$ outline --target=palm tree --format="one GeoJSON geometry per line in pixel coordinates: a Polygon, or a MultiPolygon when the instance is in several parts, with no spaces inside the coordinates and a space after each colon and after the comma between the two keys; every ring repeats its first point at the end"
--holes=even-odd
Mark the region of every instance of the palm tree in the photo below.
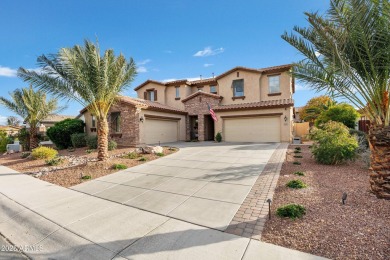
{"type": "Polygon", "coordinates": [[[39,72],[19,68],[18,72],[18,76],[42,90],[61,98],[65,98],[69,100],[75,100],[88,109],[88,111],[96,116],[97,121],[98,151],[98,160],[103,161],[108,159],[108,127],[107,116],[110,108],[115,102],[118,95],[126,89],[133,80],[136,73],[136,67],[133,59],[128,60],[121,54],[116,57],[113,50],[106,50],[102,56],[98,45],[86,40],[84,46],[77,45],[71,48],[62,48],[57,54],[48,56],[42,55],[38,58],[38,65],[43,69],[39,72]]]}
{"type": "Polygon", "coordinates": [[[319,91],[324,90],[331,94],[345,98],[358,108],[363,110],[371,121],[369,136],[371,155],[371,166],[370,183],[371,189],[378,197],[390,199],[390,125],[389,95],[390,85],[390,4],[388,0],[330,0],[330,6],[326,15],[322,16],[317,13],[305,13],[309,24],[309,28],[294,27],[295,33],[284,33],[283,38],[300,52],[306,58],[294,65],[293,73],[296,77],[319,91]]]}
{"type": "Polygon", "coordinates": [[[59,111],[59,107],[56,99],[52,99],[46,100],[46,94],[41,91],[34,91],[31,85],[29,88],[17,89],[11,93],[10,92],[11,99],[7,99],[3,97],[0,97],[0,104],[22,117],[26,123],[28,123],[30,127],[29,131],[30,141],[30,149],[36,148],[38,146],[38,142],[37,131],[39,122],[44,119],[51,114],[59,111]]]}

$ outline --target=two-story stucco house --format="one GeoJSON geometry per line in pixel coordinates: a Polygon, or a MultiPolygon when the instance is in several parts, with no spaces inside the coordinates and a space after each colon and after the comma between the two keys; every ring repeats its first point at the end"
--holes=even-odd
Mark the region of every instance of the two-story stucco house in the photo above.
{"type": "MultiPolygon", "coordinates": [[[[134,98],[122,96],[118,98],[118,103],[112,107],[109,115],[110,129],[110,137],[122,145],[134,146],[139,145],[180,141],[198,139],[199,141],[214,140],[216,133],[220,132],[224,141],[231,142],[290,142],[292,138],[293,116],[293,106],[294,80],[290,73],[291,65],[282,65],[273,67],[258,69],[239,67],[234,68],[216,77],[194,81],[182,80],[163,82],[148,80],[135,88],[138,98],[134,98]],[[210,114],[208,105],[215,111],[218,121],[214,122],[210,114]]],[[[96,123],[94,117],[85,109],[80,112],[84,115],[88,135],[96,133],[96,123]]]]}

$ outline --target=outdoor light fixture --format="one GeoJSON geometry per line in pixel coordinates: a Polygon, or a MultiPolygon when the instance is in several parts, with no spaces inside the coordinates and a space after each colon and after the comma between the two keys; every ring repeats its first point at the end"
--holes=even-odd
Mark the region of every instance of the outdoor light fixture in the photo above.
{"type": "Polygon", "coordinates": [[[142,115],[139,120],[140,120],[141,123],[145,122],[144,121],[144,117],[142,115]]]}
{"type": "Polygon", "coordinates": [[[284,118],[285,123],[286,122],[287,122],[288,119],[286,115],[284,118]]]}
{"type": "Polygon", "coordinates": [[[344,206],[345,204],[345,202],[347,198],[347,194],[345,191],[342,196],[342,202],[344,206]]]}
{"type": "Polygon", "coordinates": [[[270,198],[268,199],[267,200],[266,202],[269,204],[269,219],[271,219],[271,207],[270,206],[272,201],[270,198]]]}

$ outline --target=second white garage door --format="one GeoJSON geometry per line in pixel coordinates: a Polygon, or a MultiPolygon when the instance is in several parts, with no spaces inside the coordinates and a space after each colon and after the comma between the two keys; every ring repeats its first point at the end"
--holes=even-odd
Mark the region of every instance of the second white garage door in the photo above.
{"type": "Polygon", "coordinates": [[[145,131],[145,143],[148,144],[156,144],[160,142],[163,143],[171,142],[175,142],[178,141],[178,121],[172,120],[147,119],[146,118],[144,127],[145,131]]]}
{"type": "Polygon", "coordinates": [[[240,118],[224,119],[224,129],[225,141],[232,142],[280,142],[280,117],[251,117],[247,118],[240,118]]]}

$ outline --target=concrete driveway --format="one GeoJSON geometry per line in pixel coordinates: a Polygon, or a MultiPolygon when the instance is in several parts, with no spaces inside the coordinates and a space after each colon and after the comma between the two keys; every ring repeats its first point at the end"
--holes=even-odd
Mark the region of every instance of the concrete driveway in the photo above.
{"type": "Polygon", "coordinates": [[[96,260],[117,259],[221,259],[243,260],[260,259],[322,259],[318,257],[244,237],[219,231],[224,229],[243,200],[277,144],[187,144],[181,144],[181,151],[171,156],[77,186],[75,190],[63,188],[14,171],[4,166],[0,166],[0,235],[6,237],[7,241],[0,240],[0,245],[7,245],[1,248],[0,259],[25,259],[22,255],[12,254],[12,250],[16,247],[33,259],[92,259],[96,260]]]}
{"type": "Polygon", "coordinates": [[[180,151],[172,155],[107,176],[75,186],[72,189],[102,198],[184,221],[219,230],[225,230],[249,192],[271,156],[278,145],[277,143],[251,144],[223,143],[219,144],[208,142],[204,143],[180,143],[171,145],[180,147],[180,151]]]}

